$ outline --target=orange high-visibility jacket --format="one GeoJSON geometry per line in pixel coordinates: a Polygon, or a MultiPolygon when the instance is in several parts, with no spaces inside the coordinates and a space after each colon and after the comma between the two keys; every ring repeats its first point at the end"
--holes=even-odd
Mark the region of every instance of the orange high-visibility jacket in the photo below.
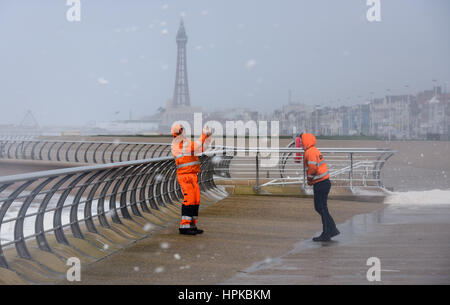
{"type": "Polygon", "coordinates": [[[199,158],[194,154],[203,152],[206,148],[204,144],[207,136],[203,134],[198,140],[193,141],[183,138],[179,136],[174,139],[172,143],[172,153],[174,157],[177,168],[177,174],[195,174],[200,172],[200,163],[199,158]]]}
{"type": "Polygon", "coordinates": [[[305,152],[304,155],[304,163],[307,170],[307,174],[308,180],[311,184],[314,184],[324,180],[329,179],[329,173],[327,165],[320,151],[315,147],[316,139],[314,135],[309,133],[302,133],[302,140],[305,152]]]}

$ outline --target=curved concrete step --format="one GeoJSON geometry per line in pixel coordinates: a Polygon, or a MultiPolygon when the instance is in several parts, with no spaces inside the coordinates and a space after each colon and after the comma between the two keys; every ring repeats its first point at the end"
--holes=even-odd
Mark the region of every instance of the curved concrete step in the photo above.
{"type": "MultiPolygon", "coordinates": [[[[45,236],[52,251],[48,252],[39,249],[35,239],[26,241],[32,259],[19,258],[14,247],[5,250],[5,256],[10,265],[10,269],[0,268],[0,275],[5,275],[0,278],[0,284],[45,284],[54,283],[65,279],[65,274],[71,266],[66,265],[67,260],[72,257],[78,258],[83,268],[94,262],[98,261],[129,246],[142,239],[151,237],[155,233],[180,220],[181,206],[180,201],[164,206],[158,206],[159,209],[150,209],[151,213],[141,211],[142,217],[133,215],[131,219],[120,218],[121,223],[114,223],[109,219],[110,228],[101,226],[97,218],[93,219],[98,233],[88,232],[86,225],[83,222],[79,225],[85,239],[75,237],[69,227],[65,228],[65,236],[69,244],[58,243],[53,233],[45,236]]],[[[225,198],[227,194],[221,189],[217,188],[201,194],[201,210],[225,198]]]]}

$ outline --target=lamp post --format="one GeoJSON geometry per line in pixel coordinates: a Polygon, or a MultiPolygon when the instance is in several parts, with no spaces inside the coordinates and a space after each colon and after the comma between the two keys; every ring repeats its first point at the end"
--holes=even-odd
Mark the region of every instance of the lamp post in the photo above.
{"type": "MultiPolygon", "coordinates": [[[[392,117],[392,105],[389,94],[385,97],[387,98],[389,115],[388,135],[388,140],[390,143],[391,139],[391,135],[392,117]]],[[[390,89],[386,89],[387,92],[390,93],[390,89]]]]}
{"type": "Polygon", "coordinates": [[[372,90],[370,93],[371,98],[370,99],[369,111],[370,119],[370,133],[371,135],[375,135],[373,124],[373,97],[374,93],[372,90]]]}
{"type": "MultiPolygon", "coordinates": [[[[410,108],[411,110],[411,103],[410,96],[409,92],[407,92],[407,105],[408,109],[407,116],[407,127],[406,125],[407,131],[407,137],[410,138],[411,136],[411,122],[410,118],[411,114],[410,108]]],[[[405,84],[405,88],[407,88],[407,91],[409,91],[409,84],[405,84]]]]}

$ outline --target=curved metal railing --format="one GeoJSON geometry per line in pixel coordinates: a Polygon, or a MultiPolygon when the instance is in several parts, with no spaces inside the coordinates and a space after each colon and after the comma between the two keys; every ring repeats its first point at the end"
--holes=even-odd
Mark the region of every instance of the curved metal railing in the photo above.
{"type": "MultiPolygon", "coordinates": [[[[103,164],[152,158],[171,157],[171,143],[122,142],[118,141],[109,142],[105,141],[73,141],[51,140],[39,140],[9,139],[4,138],[0,140],[0,159],[25,160],[31,160],[57,162],[68,162],[92,164],[103,164]]],[[[226,170],[219,170],[229,168],[229,163],[233,157],[225,156],[221,161],[220,167],[216,167],[215,171],[217,175],[230,178],[230,173],[226,170]]],[[[218,151],[222,150],[226,147],[220,146],[212,146],[209,150],[218,151]]]]}
{"type": "MultiPolygon", "coordinates": [[[[43,251],[52,252],[52,245],[48,240],[49,236],[54,236],[56,243],[71,246],[69,236],[79,239],[85,239],[85,233],[102,234],[99,228],[104,228],[115,231],[119,236],[124,234],[111,224],[121,224],[127,227],[127,221],[141,223],[146,215],[154,215],[182,200],[182,194],[176,178],[176,168],[172,157],[161,157],[150,159],[80,167],[0,177],[0,267],[10,268],[3,250],[14,247],[19,258],[34,260],[26,243],[30,240],[35,240],[37,247],[43,251]]],[[[216,187],[213,178],[213,169],[212,156],[202,155],[200,159],[201,163],[201,172],[199,176],[199,183],[202,193],[212,193],[223,198],[225,193],[216,187]]],[[[143,233],[134,231],[133,226],[128,229],[138,235],[143,233]]]]}
{"type": "Polygon", "coordinates": [[[108,142],[106,141],[75,141],[53,140],[31,140],[9,139],[0,140],[0,158],[11,159],[36,160],[46,161],[96,163],[110,163],[161,157],[171,156],[170,143],[123,142],[117,141],[108,142]]]}
{"type": "MultiPolygon", "coordinates": [[[[215,172],[224,179],[241,180],[254,180],[256,190],[263,186],[275,185],[300,184],[307,189],[306,169],[302,161],[303,149],[293,147],[290,143],[288,147],[276,149],[270,148],[249,148],[245,149],[233,148],[227,148],[227,154],[216,161],[215,172]]],[[[375,188],[384,188],[381,174],[383,166],[396,151],[386,148],[320,148],[329,169],[330,177],[335,186],[348,187],[352,191],[354,187],[375,188]]]]}
{"type": "MultiPolygon", "coordinates": [[[[162,156],[154,158],[93,165],[10,176],[0,177],[0,267],[11,268],[4,250],[14,249],[19,258],[33,261],[34,258],[28,244],[33,241],[36,249],[53,253],[56,245],[64,245],[76,248],[73,244],[74,240],[86,240],[87,234],[96,234],[108,241],[106,230],[114,231],[116,235],[128,238],[130,234],[143,237],[148,235],[142,227],[150,216],[158,218],[169,209],[177,206],[182,199],[183,195],[176,179],[176,169],[173,157],[162,156]],[[126,228],[126,232],[117,228],[117,224],[126,228]]],[[[303,151],[297,148],[254,148],[216,147],[200,156],[201,170],[199,177],[200,188],[203,194],[209,194],[218,199],[223,198],[228,194],[216,186],[215,179],[255,179],[255,190],[267,185],[306,184],[304,163],[295,159],[295,154],[303,151]]],[[[387,149],[363,148],[321,148],[330,170],[331,179],[335,181],[345,181],[347,186],[363,185],[381,187],[381,169],[394,151],[387,149]]],[[[121,153],[110,152],[110,158],[132,158],[146,155],[145,148],[154,156],[170,151],[170,144],[119,143],[125,147],[115,149],[121,153]],[[130,149],[126,153],[125,146],[130,149]]],[[[65,152],[76,159],[77,153],[70,154],[72,148],[81,152],[82,146],[98,145],[97,149],[111,147],[103,142],[84,142],[80,145],[69,142],[60,141],[55,151],[64,149],[62,143],[67,146],[65,152]]],[[[36,141],[22,142],[27,144],[26,152],[37,150],[36,141]]],[[[21,156],[20,150],[10,147],[10,156],[21,156]]],[[[93,152],[91,160],[108,160],[103,153],[98,159],[93,152]]],[[[49,148],[49,152],[56,152],[49,148]]]]}
{"type": "MultiPolygon", "coordinates": [[[[41,140],[0,140],[0,158],[73,162],[96,163],[111,163],[167,156],[171,155],[170,143],[121,142],[75,141],[41,140]]],[[[321,152],[325,155],[329,167],[331,171],[331,176],[334,181],[340,181],[339,185],[352,187],[356,185],[383,187],[381,180],[381,169],[394,152],[389,149],[365,148],[321,148],[321,152]]],[[[295,154],[303,151],[295,148],[295,144],[293,140],[287,147],[278,149],[279,157],[277,165],[278,175],[274,174],[274,167],[265,171],[266,178],[274,177],[279,179],[275,181],[270,181],[270,184],[298,183],[298,176],[306,188],[306,179],[303,168],[298,169],[301,162],[295,159],[295,154]]],[[[236,156],[242,153],[242,148],[238,154],[237,147],[213,146],[210,150],[218,152],[225,150],[228,152],[218,161],[214,169],[216,175],[228,179],[233,178],[230,173],[231,163],[237,164],[241,161],[241,171],[260,173],[253,165],[244,164],[250,162],[236,156]],[[247,165],[251,169],[244,169],[247,165]]],[[[251,150],[258,152],[258,148],[249,148],[247,153],[251,150]]]]}
{"type": "MultiPolygon", "coordinates": [[[[381,171],[386,162],[394,155],[395,151],[389,148],[319,148],[323,154],[328,166],[331,171],[330,177],[336,181],[348,181],[350,189],[354,184],[362,186],[369,186],[375,184],[376,187],[384,188],[381,178],[381,171]]],[[[286,148],[297,150],[296,152],[291,151],[283,152],[280,164],[280,175],[283,176],[286,172],[286,165],[294,158],[294,154],[299,152],[303,156],[304,150],[295,148],[295,141],[291,141],[286,148]]],[[[305,184],[307,179],[303,179],[305,184]]]]}
{"type": "MultiPolygon", "coordinates": [[[[30,140],[4,138],[0,140],[0,158],[6,159],[23,160],[32,160],[58,162],[69,162],[95,164],[103,164],[135,160],[140,160],[152,158],[167,157],[171,157],[171,143],[158,143],[107,141],[86,141],[52,140],[30,140]]],[[[209,150],[220,151],[228,148],[224,146],[211,146],[209,150]]]]}

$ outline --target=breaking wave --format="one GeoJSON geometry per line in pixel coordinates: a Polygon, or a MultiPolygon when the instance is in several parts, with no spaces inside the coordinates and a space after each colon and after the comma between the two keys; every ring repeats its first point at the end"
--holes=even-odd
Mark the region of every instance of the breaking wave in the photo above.
{"type": "Polygon", "coordinates": [[[387,197],[385,198],[384,203],[389,204],[407,205],[409,204],[418,205],[441,204],[450,204],[450,190],[446,190],[434,189],[435,190],[419,191],[395,192],[389,192],[387,197]]]}

